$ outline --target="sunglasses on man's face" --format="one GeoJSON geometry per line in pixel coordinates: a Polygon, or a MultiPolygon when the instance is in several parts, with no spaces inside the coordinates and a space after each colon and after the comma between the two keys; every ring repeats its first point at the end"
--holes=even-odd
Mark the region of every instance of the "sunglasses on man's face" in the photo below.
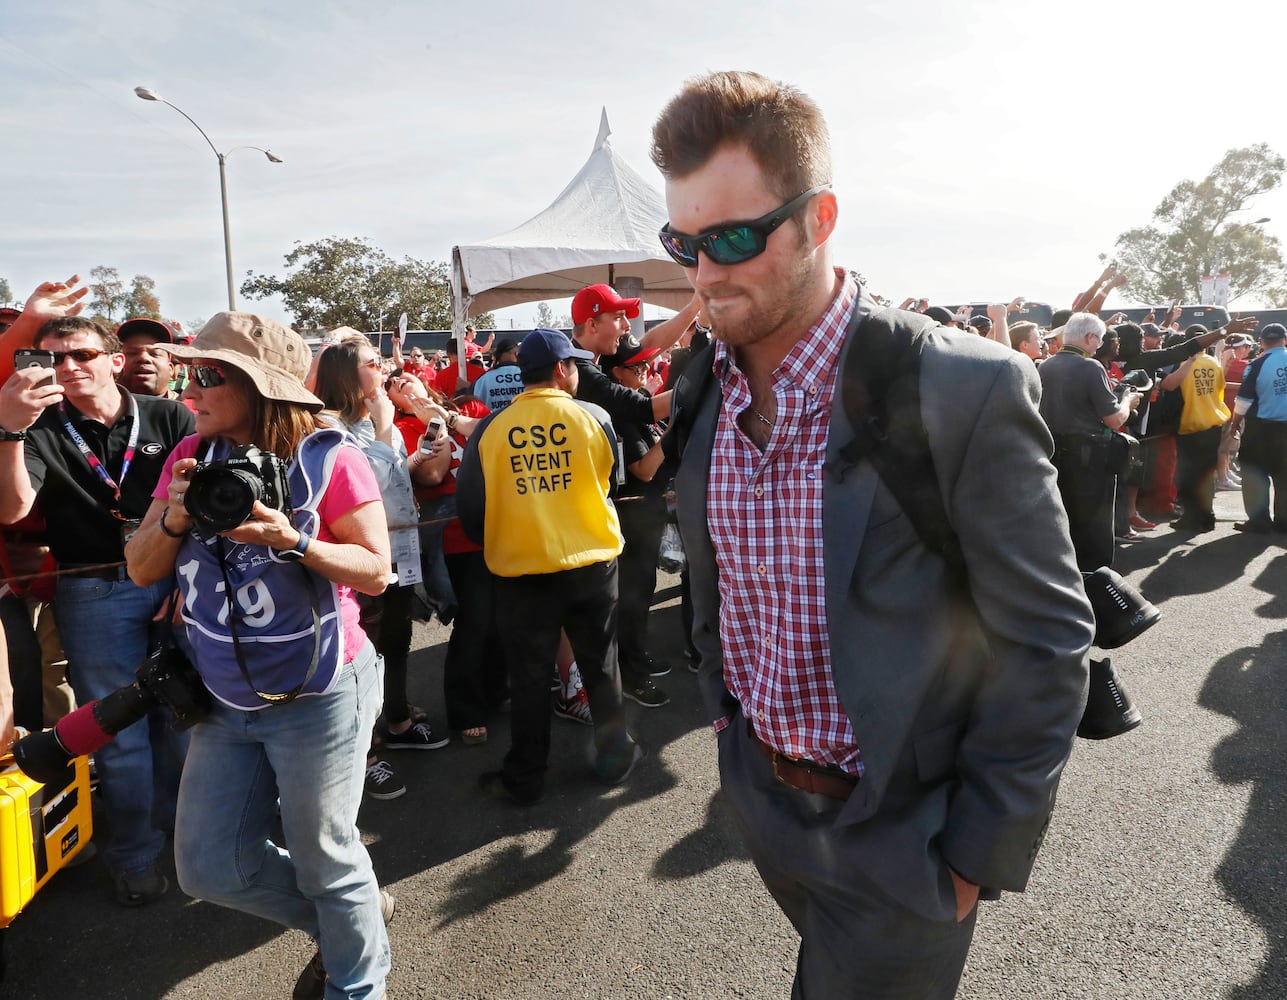
{"type": "Polygon", "coordinates": [[[84,348],[65,351],[54,351],[50,352],[55,367],[60,366],[68,357],[79,364],[86,364],[101,356],[112,353],[103,349],[84,348]]]}
{"type": "Polygon", "coordinates": [[[212,365],[190,365],[188,369],[192,379],[202,389],[214,388],[225,384],[227,380],[226,374],[220,367],[212,365]]]}
{"type": "Polygon", "coordinates": [[[698,250],[703,251],[714,264],[725,266],[743,263],[763,253],[766,249],[769,236],[814,196],[827,189],[829,185],[822,185],[806,191],[765,215],[751,221],[726,223],[695,235],[689,235],[672,230],[668,222],[658,233],[663,247],[674,260],[685,268],[695,268],[698,264],[698,250]]]}

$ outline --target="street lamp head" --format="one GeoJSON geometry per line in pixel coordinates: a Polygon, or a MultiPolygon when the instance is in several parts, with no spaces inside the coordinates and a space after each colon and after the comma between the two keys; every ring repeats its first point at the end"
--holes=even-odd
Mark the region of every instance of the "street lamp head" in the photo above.
{"type": "Polygon", "coordinates": [[[139,86],[134,88],[134,93],[141,99],[148,101],[158,101],[162,100],[156,93],[147,87],[139,86]]]}
{"type": "Polygon", "coordinates": [[[271,152],[272,151],[264,150],[265,154],[268,160],[273,163],[281,163],[284,161],[282,159],[271,152]]]}
{"type": "Polygon", "coordinates": [[[1259,225],[1267,223],[1271,221],[1270,217],[1265,217],[1259,219],[1252,223],[1254,225],[1259,225]]]}

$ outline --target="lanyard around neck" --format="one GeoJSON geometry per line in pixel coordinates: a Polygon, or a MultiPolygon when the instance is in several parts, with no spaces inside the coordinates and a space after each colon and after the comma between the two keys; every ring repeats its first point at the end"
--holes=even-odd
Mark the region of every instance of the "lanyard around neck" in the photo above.
{"type": "Polygon", "coordinates": [[[110,512],[119,519],[124,519],[118,507],[121,496],[121,485],[125,480],[137,447],[140,431],[139,408],[133,394],[125,393],[129,401],[132,425],[122,462],[119,483],[111,477],[102,461],[93,452],[68,418],[64,400],[59,402],[59,414],[64,428],[90,467],[104,484],[113,491],[117,506],[110,512]]]}

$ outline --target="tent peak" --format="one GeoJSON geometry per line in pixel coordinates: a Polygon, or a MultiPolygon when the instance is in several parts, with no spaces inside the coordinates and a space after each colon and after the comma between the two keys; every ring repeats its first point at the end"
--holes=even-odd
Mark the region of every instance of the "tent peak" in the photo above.
{"type": "Polygon", "coordinates": [[[595,143],[596,149],[604,145],[611,133],[606,110],[606,107],[601,107],[601,119],[598,134],[595,143]]]}

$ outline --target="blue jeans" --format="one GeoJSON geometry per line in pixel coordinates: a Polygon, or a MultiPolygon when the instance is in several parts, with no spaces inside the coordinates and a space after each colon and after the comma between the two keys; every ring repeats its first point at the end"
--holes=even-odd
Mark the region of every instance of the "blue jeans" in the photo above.
{"type": "MultiPolygon", "coordinates": [[[[103,859],[114,873],[139,873],[153,865],[165,847],[166,831],[173,828],[177,791],[189,734],[174,731],[167,709],[157,708],[144,719],[121,730],[114,739],[96,752],[101,794],[110,832],[103,859]]],[[[118,582],[63,575],[57,582],[56,610],[63,647],[68,661],[68,679],[80,705],[103,697],[135,681],[135,671],[147,653],[153,618],[174,586],[171,578],[142,589],[123,577],[118,582]]]]}
{"type": "Polygon", "coordinates": [[[175,849],[178,877],[184,893],[304,931],[317,939],[327,974],[326,997],[355,999],[381,997],[390,963],[390,949],[381,914],[378,885],[356,823],[364,785],[366,751],[383,696],[375,649],[369,642],[344,669],[328,695],[302,697],[290,703],[247,713],[216,702],[210,716],[195,727],[180,790],[175,849]],[[269,841],[279,812],[289,851],[269,841]]]}
{"type": "Polygon", "coordinates": [[[436,612],[449,608],[454,609],[458,602],[446,567],[442,539],[446,520],[456,516],[456,499],[454,494],[420,501],[420,520],[430,522],[439,522],[423,525],[420,529],[420,539],[423,583],[426,595],[436,612]]]}

